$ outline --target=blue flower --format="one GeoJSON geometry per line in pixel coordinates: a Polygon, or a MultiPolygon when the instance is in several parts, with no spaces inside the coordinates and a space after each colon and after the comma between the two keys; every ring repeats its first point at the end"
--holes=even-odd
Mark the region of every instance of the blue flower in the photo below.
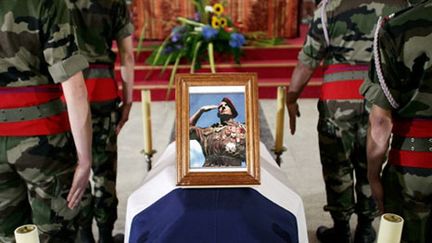
{"type": "Polygon", "coordinates": [[[213,38],[218,34],[218,30],[217,30],[213,28],[208,25],[207,25],[203,27],[202,32],[203,38],[207,41],[211,40],[213,38]]]}
{"type": "Polygon", "coordinates": [[[244,44],[245,42],[245,37],[241,34],[237,33],[233,33],[230,35],[230,39],[229,44],[232,48],[238,48],[244,44]]]}
{"type": "Polygon", "coordinates": [[[182,26],[177,26],[179,27],[175,27],[172,31],[172,36],[171,38],[172,42],[176,42],[180,40],[181,40],[183,32],[185,31],[185,28],[182,26]]]}
{"type": "Polygon", "coordinates": [[[174,33],[171,38],[172,42],[176,42],[180,40],[181,38],[181,34],[179,33],[174,33]]]}
{"type": "Polygon", "coordinates": [[[197,21],[198,23],[201,19],[201,16],[199,12],[195,12],[193,20],[197,21]]]}
{"type": "Polygon", "coordinates": [[[174,51],[174,48],[170,46],[165,46],[162,52],[164,54],[169,54],[174,51]]]}

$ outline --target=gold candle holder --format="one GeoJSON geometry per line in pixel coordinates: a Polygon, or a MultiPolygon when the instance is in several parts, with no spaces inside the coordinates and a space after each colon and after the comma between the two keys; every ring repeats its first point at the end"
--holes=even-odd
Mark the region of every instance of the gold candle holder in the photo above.
{"type": "Polygon", "coordinates": [[[147,171],[150,171],[152,168],[152,159],[153,155],[158,151],[154,150],[151,150],[150,152],[142,151],[143,152],[145,157],[145,161],[147,164],[147,171]]]}

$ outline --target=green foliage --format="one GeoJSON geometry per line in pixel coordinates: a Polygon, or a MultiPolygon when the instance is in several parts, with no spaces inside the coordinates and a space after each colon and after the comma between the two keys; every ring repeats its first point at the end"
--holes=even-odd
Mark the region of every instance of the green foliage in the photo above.
{"type": "MultiPolygon", "coordinates": [[[[241,52],[240,46],[244,44],[244,37],[239,33],[228,16],[223,15],[223,4],[217,4],[209,6],[209,0],[191,0],[196,8],[196,13],[193,19],[181,17],[177,18],[179,25],[175,26],[171,32],[161,44],[153,47],[153,51],[146,61],[147,64],[162,66],[161,74],[165,71],[169,65],[173,65],[172,68],[169,82],[168,95],[173,85],[175,75],[180,62],[186,62],[191,65],[190,72],[193,73],[202,66],[202,62],[207,61],[210,65],[212,72],[216,72],[214,57],[214,53],[230,56],[233,56],[234,60],[239,64],[241,52]],[[237,37],[237,41],[232,42],[233,37],[237,37]],[[217,8],[218,11],[212,11],[217,8]]],[[[140,38],[138,53],[141,51],[143,38],[140,38]]]]}
{"type": "MultiPolygon", "coordinates": [[[[202,66],[202,63],[208,61],[212,73],[216,72],[214,57],[215,53],[221,56],[229,57],[231,56],[236,63],[240,63],[240,58],[242,54],[241,46],[245,43],[245,37],[239,33],[229,16],[224,15],[224,11],[223,7],[226,2],[225,0],[212,6],[209,6],[209,0],[191,0],[196,8],[196,15],[192,18],[177,17],[179,24],[173,28],[171,32],[161,44],[153,47],[153,51],[146,61],[148,65],[162,66],[161,74],[164,73],[168,66],[172,65],[167,97],[173,85],[174,79],[179,63],[187,63],[191,65],[190,72],[193,73],[202,66]]],[[[276,39],[268,40],[258,40],[257,35],[252,37],[251,40],[258,45],[271,45],[276,44],[280,41],[276,39]]],[[[141,52],[143,35],[139,44],[138,53],[141,52]]]]}

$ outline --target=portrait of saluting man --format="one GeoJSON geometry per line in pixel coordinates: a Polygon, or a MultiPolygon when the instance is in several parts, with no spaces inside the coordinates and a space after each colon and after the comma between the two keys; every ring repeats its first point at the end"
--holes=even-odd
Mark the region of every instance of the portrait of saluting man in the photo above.
{"type": "MultiPolygon", "coordinates": [[[[239,112],[230,97],[224,96],[218,104],[200,106],[190,117],[189,122],[190,140],[196,140],[201,147],[204,158],[204,163],[200,166],[205,167],[244,167],[246,158],[246,124],[239,122],[235,119],[239,116],[239,112]],[[211,114],[215,115],[215,110],[219,121],[202,127],[196,124],[205,113],[207,118],[211,114]]],[[[191,162],[192,168],[197,166],[196,162],[191,162]]],[[[244,114],[241,115],[244,121],[244,114]]],[[[245,110],[243,106],[241,110],[245,110]]]]}

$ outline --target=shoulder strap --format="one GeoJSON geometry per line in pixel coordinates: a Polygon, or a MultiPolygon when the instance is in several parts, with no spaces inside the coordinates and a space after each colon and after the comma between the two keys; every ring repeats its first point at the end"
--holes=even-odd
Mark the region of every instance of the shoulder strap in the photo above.
{"type": "Polygon", "coordinates": [[[377,75],[379,82],[384,94],[392,107],[395,109],[399,108],[399,104],[395,101],[389,90],[383,75],[382,70],[380,56],[380,51],[378,45],[378,37],[380,29],[383,23],[383,21],[382,17],[379,17],[376,27],[373,44],[373,51],[375,67],[377,75]]]}
{"type": "Polygon", "coordinates": [[[327,47],[330,46],[330,41],[327,26],[327,22],[326,5],[327,5],[329,0],[323,0],[320,5],[321,9],[321,19],[324,36],[327,46],[327,47]]]}

